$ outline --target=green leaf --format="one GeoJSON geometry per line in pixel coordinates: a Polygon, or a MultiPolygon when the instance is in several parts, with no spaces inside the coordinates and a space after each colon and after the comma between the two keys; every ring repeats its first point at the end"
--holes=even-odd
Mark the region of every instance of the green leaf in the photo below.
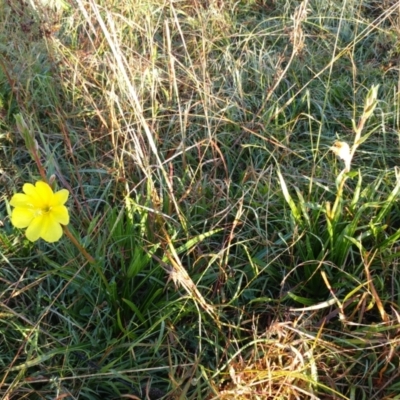
{"type": "Polygon", "coordinates": [[[141,312],[137,306],[131,301],[124,298],[122,298],[122,301],[129,306],[130,310],[131,309],[143,324],[144,322],[145,324],[146,320],[141,312]]]}
{"type": "Polygon", "coordinates": [[[297,223],[300,225],[303,225],[302,220],[302,215],[300,211],[294,201],[290,195],[288,190],[284,179],[280,171],[278,170],[277,172],[279,179],[283,195],[290,208],[295,221],[297,223]]]}

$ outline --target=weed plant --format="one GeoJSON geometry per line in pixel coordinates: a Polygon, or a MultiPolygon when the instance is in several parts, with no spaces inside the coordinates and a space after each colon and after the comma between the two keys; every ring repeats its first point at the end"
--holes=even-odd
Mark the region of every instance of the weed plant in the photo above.
{"type": "Polygon", "coordinates": [[[399,78],[400,3],[396,0],[307,0],[301,1],[269,0],[127,0],[5,1],[0,6],[0,260],[0,392],[3,399],[367,399],[396,399],[400,390],[399,362],[400,290],[397,262],[400,258],[399,78]],[[65,234],[58,243],[28,242],[23,231],[12,227],[10,199],[26,183],[44,179],[23,138],[25,129],[33,137],[47,179],[54,175],[56,185],[69,191],[70,232],[95,261],[89,259],[65,234]]]}

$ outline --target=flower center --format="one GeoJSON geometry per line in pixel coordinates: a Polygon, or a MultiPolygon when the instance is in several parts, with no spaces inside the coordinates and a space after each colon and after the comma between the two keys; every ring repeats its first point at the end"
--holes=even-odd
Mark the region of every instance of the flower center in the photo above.
{"type": "Polygon", "coordinates": [[[39,216],[49,213],[51,211],[51,207],[50,206],[46,206],[36,210],[35,215],[35,216],[39,216]]]}

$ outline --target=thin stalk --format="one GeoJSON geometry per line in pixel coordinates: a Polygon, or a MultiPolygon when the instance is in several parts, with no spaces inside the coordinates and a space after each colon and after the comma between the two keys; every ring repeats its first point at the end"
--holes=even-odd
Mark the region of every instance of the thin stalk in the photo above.
{"type": "Polygon", "coordinates": [[[92,257],[86,250],[78,241],[73,235],[67,226],[63,226],[63,230],[66,235],[88,261],[91,264],[95,264],[96,262],[95,258],[92,257]]]}

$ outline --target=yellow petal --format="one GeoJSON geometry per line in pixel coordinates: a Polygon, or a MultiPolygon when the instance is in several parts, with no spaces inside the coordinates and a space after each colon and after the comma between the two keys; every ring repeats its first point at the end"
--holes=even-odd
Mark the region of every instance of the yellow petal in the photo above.
{"type": "Polygon", "coordinates": [[[40,236],[46,241],[51,243],[54,242],[58,241],[61,237],[63,232],[60,224],[54,219],[50,213],[43,216],[43,224],[41,234],[40,236]]]}
{"type": "Polygon", "coordinates": [[[49,205],[54,206],[64,205],[68,199],[69,194],[68,190],[64,189],[62,189],[54,194],[52,204],[49,205]]]}
{"type": "Polygon", "coordinates": [[[25,194],[26,192],[27,198],[27,204],[31,205],[36,208],[42,208],[43,206],[43,202],[36,189],[35,186],[29,183],[27,183],[23,185],[23,190],[25,194]]]}
{"type": "Polygon", "coordinates": [[[50,214],[44,214],[33,219],[31,223],[26,231],[26,236],[29,240],[33,242],[41,238],[50,243],[58,241],[62,235],[62,229],[59,223],[58,223],[52,218],[50,214]]]}
{"type": "Polygon", "coordinates": [[[54,220],[60,224],[64,225],[68,225],[69,221],[69,216],[68,211],[66,207],[62,205],[58,205],[60,206],[56,206],[52,207],[51,212],[50,210],[51,215],[54,219],[54,220]]]}
{"type": "Polygon", "coordinates": [[[50,205],[52,203],[54,194],[51,188],[47,183],[41,181],[37,181],[39,182],[36,182],[36,192],[39,197],[40,197],[44,204],[50,205]]]}
{"type": "Polygon", "coordinates": [[[27,194],[27,195],[31,195],[36,193],[36,191],[35,186],[29,183],[25,183],[23,186],[23,192],[27,194]]]}
{"type": "Polygon", "coordinates": [[[10,205],[14,207],[29,207],[29,198],[26,194],[18,193],[16,194],[14,194],[10,201],[10,205]]]}
{"type": "Polygon", "coordinates": [[[27,229],[25,234],[28,239],[29,240],[33,242],[37,240],[41,237],[41,235],[43,224],[43,215],[36,217],[32,220],[27,229]]]}
{"type": "Polygon", "coordinates": [[[13,225],[17,228],[24,228],[28,227],[31,222],[34,218],[34,210],[28,208],[20,207],[16,207],[12,212],[11,217],[11,221],[13,225]]]}

